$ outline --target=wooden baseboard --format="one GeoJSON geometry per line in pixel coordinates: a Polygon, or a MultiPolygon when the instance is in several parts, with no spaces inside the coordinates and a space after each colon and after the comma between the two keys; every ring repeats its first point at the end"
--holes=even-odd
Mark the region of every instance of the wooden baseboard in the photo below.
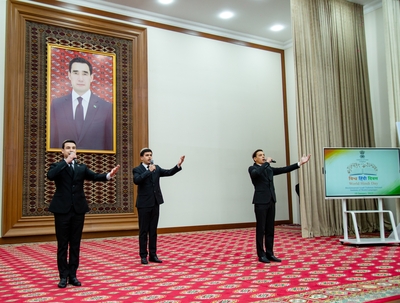
{"type": "Polygon", "coordinates": [[[218,230],[227,229],[246,228],[255,227],[255,222],[251,222],[247,223],[222,224],[207,225],[193,226],[174,227],[166,228],[159,228],[158,230],[158,234],[175,233],[193,232],[204,231],[218,230]]]}
{"type": "MultiPolygon", "coordinates": [[[[247,228],[253,228],[256,226],[256,222],[249,222],[245,223],[217,224],[209,225],[187,226],[178,227],[174,227],[158,228],[158,234],[177,233],[207,231],[228,229],[247,228]]],[[[22,237],[12,237],[0,238],[0,245],[7,244],[34,243],[32,242],[48,242],[56,240],[54,233],[53,235],[24,236],[22,237]]],[[[84,232],[82,236],[83,240],[84,239],[107,238],[112,237],[119,237],[138,236],[138,229],[133,230],[119,230],[111,231],[89,232],[84,232]]],[[[276,221],[275,225],[287,224],[291,224],[291,222],[286,220],[284,221],[276,221]]]]}

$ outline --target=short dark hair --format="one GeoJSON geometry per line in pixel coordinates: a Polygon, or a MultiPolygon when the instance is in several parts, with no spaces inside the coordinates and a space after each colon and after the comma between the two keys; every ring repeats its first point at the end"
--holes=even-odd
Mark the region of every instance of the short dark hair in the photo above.
{"type": "Polygon", "coordinates": [[[64,149],[65,145],[65,143],[74,143],[76,147],[76,142],[75,141],[71,139],[66,139],[68,140],[63,141],[62,145],[62,149],[64,149]]]}
{"type": "Polygon", "coordinates": [[[146,147],[146,148],[141,149],[140,154],[141,158],[146,152],[151,152],[152,154],[152,150],[146,147]]]}
{"type": "Polygon", "coordinates": [[[257,155],[258,152],[263,151],[262,149],[257,149],[257,150],[253,152],[252,157],[253,160],[257,155]]]}
{"type": "Polygon", "coordinates": [[[91,63],[87,60],[81,57],[76,57],[72,59],[69,63],[69,72],[71,72],[72,65],[75,63],[80,63],[87,64],[89,68],[90,74],[91,76],[93,72],[93,69],[91,63]]]}

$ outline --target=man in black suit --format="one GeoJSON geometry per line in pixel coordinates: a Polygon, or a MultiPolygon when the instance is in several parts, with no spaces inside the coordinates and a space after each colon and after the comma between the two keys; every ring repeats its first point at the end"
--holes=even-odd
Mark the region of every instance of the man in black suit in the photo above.
{"type": "Polygon", "coordinates": [[[171,169],[167,170],[162,168],[157,165],[153,164],[152,157],[152,151],[148,148],[144,148],[140,151],[140,155],[142,163],[133,169],[133,178],[134,184],[138,185],[138,190],[136,202],[136,206],[138,211],[139,227],[139,253],[142,264],[148,264],[147,255],[149,254],[149,261],[151,262],[162,263],[162,261],[158,258],[156,253],[157,249],[157,229],[159,217],[159,206],[164,203],[162,194],[159,182],[161,177],[172,176],[182,169],[181,165],[184,162],[185,156],[180,157],[177,165],[171,169]],[[149,253],[147,249],[147,242],[149,242],[149,253]]]}
{"type": "Polygon", "coordinates": [[[75,57],[69,63],[69,68],[68,75],[73,89],[70,94],[54,99],[51,104],[50,115],[50,148],[59,148],[65,138],[71,138],[76,142],[80,149],[97,150],[113,150],[113,105],[101,98],[91,92],[90,87],[91,83],[94,79],[92,66],[90,62],[83,58],[79,57],[75,57]]]}
{"type": "Polygon", "coordinates": [[[256,218],[256,244],[257,254],[260,262],[269,263],[270,261],[281,262],[274,254],[273,250],[274,236],[275,207],[276,199],[275,190],[273,180],[273,176],[293,171],[309,161],[311,155],[303,156],[298,163],[293,164],[289,166],[277,168],[271,167],[270,164],[273,161],[271,157],[266,158],[264,153],[261,149],[257,149],[252,155],[254,163],[248,170],[250,177],[255,189],[253,198],[254,210],[256,218]],[[264,248],[264,241],[265,243],[265,251],[264,248]]]}
{"type": "Polygon", "coordinates": [[[76,162],[76,143],[72,140],[65,140],[62,145],[63,160],[59,162],[51,164],[50,168],[47,174],[48,179],[55,182],[56,190],[49,207],[49,211],[54,214],[57,243],[57,263],[59,272],[60,280],[58,287],[65,288],[67,284],[67,278],[69,278],[69,283],[75,286],[81,286],[76,274],[79,264],[79,259],[80,245],[84,223],[85,213],[89,211],[89,207],[84,194],[84,180],[99,181],[106,181],[111,179],[117,172],[120,166],[118,165],[107,174],[98,174],[92,171],[84,164],[76,162]],[[66,259],[69,253],[69,261],[66,259]]]}

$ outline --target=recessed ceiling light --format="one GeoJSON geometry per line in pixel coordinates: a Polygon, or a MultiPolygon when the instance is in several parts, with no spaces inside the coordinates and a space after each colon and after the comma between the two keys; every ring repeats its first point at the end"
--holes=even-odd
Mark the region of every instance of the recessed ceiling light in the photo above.
{"type": "Polygon", "coordinates": [[[234,15],[235,14],[229,11],[223,11],[225,12],[221,12],[219,15],[220,18],[224,19],[228,19],[233,17],[234,15]]]}
{"type": "Polygon", "coordinates": [[[158,0],[159,3],[164,4],[170,4],[175,1],[173,0],[158,0]]]}
{"type": "Polygon", "coordinates": [[[273,31],[280,31],[284,29],[285,27],[282,25],[275,25],[271,27],[270,30],[273,31]]]}

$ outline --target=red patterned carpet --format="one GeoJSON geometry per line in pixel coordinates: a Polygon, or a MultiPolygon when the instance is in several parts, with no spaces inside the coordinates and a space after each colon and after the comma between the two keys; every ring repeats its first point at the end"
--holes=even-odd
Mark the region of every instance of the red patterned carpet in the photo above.
{"type": "Polygon", "coordinates": [[[255,229],[241,229],[159,235],[158,246],[158,255],[164,262],[160,264],[141,265],[138,253],[138,237],[129,237],[83,240],[82,245],[81,265],[78,272],[78,278],[82,283],[81,287],[68,286],[64,289],[57,288],[58,278],[56,263],[56,242],[45,243],[6,245],[0,246],[0,302],[158,302],[162,303],[185,302],[281,302],[301,303],[316,302],[372,302],[377,303],[393,301],[400,298],[400,247],[396,245],[358,247],[341,245],[337,237],[327,237],[303,239],[298,226],[278,226],[276,229],[275,252],[278,257],[284,259],[282,263],[265,264],[258,262],[255,250],[255,229]]]}

